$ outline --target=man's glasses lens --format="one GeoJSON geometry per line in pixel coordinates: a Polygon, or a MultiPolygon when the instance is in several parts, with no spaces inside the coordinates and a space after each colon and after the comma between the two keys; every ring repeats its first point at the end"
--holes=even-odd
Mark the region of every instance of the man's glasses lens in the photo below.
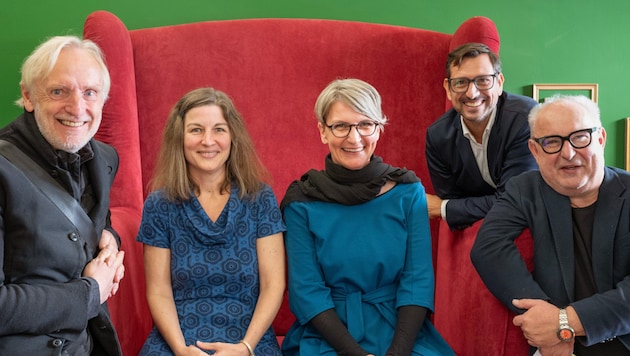
{"type": "Polygon", "coordinates": [[[544,152],[551,154],[561,151],[564,141],[569,141],[572,147],[577,149],[584,148],[590,145],[592,138],[592,133],[598,130],[598,127],[574,131],[567,136],[552,135],[534,139],[543,149],[544,152]]]}
{"type": "Polygon", "coordinates": [[[325,125],[330,128],[334,136],[339,138],[343,138],[347,137],[350,133],[353,127],[355,127],[360,136],[370,136],[374,134],[378,125],[376,122],[370,121],[364,121],[357,124],[337,123],[330,125],[325,125]]]}
{"type": "Polygon", "coordinates": [[[488,90],[493,87],[495,82],[496,74],[490,75],[484,75],[476,77],[472,79],[466,78],[453,78],[449,79],[449,84],[452,91],[458,93],[462,93],[467,91],[471,82],[475,85],[478,90],[488,90]]]}

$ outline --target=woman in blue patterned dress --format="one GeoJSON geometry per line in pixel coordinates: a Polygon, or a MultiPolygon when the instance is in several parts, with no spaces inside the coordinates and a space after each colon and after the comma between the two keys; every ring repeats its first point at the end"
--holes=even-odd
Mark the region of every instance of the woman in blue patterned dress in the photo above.
{"type": "Polygon", "coordinates": [[[151,188],[152,192],[146,199],[137,240],[144,244],[144,257],[148,304],[155,324],[141,350],[140,355],[207,355],[281,355],[271,324],[281,304],[285,287],[285,258],[282,233],[285,229],[274,193],[264,181],[268,174],[256,154],[242,119],[227,95],[211,88],[200,88],[187,93],[175,105],[168,118],[151,188]]]}
{"type": "Polygon", "coordinates": [[[431,256],[431,240],[425,191],[419,180],[413,172],[386,164],[373,153],[387,118],[381,113],[381,96],[369,83],[355,79],[344,79],[331,82],[318,97],[315,108],[321,140],[331,151],[326,158],[324,171],[311,170],[289,186],[282,204],[287,231],[285,240],[288,259],[290,307],[297,319],[284,338],[282,347],[285,356],[345,355],[349,356],[382,355],[402,356],[415,355],[453,356],[452,351],[429,321],[429,314],[433,309],[434,279],[431,256]]]}

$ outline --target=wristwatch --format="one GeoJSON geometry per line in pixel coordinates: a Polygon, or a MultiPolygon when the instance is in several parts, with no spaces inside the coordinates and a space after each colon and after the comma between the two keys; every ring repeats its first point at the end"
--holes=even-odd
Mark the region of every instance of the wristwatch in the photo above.
{"type": "Polygon", "coordinates": [[[569,342],[573,341],[574,337],[574,330],[568,323],[568,318],[567,313],[565,308],[559,310],[559,327],[557,333],[558,338],[563,342],[569,342]]]}

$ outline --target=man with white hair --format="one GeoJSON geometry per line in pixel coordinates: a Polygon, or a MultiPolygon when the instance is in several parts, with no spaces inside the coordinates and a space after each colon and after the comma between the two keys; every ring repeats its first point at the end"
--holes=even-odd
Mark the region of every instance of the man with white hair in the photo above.
{"type": "Polygon", "coordinates": [[[124,274],[124,252],[119,251],[119,238],[111,226],[109,215],[109,193],[118,165],[118,156],[114,148],[93,139],[101,121],[102,109],[109,92],[110,78],[99,48],[92,42],[72,36],[58,36],[43,42],[26,60],[22,68],[21,97],[16,103],[24,108],[24,113],[0,131],[0,273],[0,355],[121,355],[120,345],[104,302],[117,291],[124,274]]]}

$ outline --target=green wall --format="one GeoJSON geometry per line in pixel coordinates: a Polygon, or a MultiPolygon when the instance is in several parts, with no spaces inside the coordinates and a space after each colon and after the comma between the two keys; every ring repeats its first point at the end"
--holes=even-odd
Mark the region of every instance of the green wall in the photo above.
{"type": "Polygon", "coordinates": [[[19,71],[22,61],[39,42],[48,36],[62,34],[81,34],[84,18],[94,10],[103,9],[117,14],[130,29],[208,20],[266,17],[317,18],[350,20],[390,24],[422,28],[451,33],[467,18],[478,15],[490,17],[497,25],[502,40],[501,53],[506,80],[505,90],[531,96],[531,83],[599,83],[599,102],[603,122],[608,134],[606,157],[608,165],[624,167],[624,118],[630,116],[630,103],[626,96],[630,91],[624,84],[630,81],[630,75],[627,62],[630,57],[630,25],[626,17],[630,12],[630,1],[624,0],[532,0],[528,1],[484,0],[473,1],[453,0],[448,1],[426,0],[317,0],[194,0],[172,1],[139,0],[127,1],[67,1],[32,0],[4,2],[0,7],[0,126],[4,126],[21,112],[12,102],[19,96],[19,71]]]}

